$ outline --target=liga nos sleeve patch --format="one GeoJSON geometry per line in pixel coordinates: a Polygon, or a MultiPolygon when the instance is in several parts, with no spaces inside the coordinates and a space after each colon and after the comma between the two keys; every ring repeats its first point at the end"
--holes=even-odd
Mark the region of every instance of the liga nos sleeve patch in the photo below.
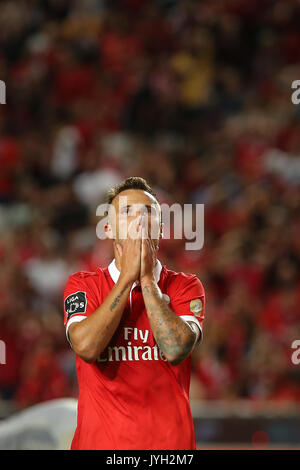
{"type": "Polygon", "coordinates": [[[65,309],[67,316],[67,321],[72,315],[82,313],[86,313],[87,301],[86,294],[87,293],[82,291],[78,291],[76,292],[71,294],[66,298],[64,303],[65,305],[65,309]]]}

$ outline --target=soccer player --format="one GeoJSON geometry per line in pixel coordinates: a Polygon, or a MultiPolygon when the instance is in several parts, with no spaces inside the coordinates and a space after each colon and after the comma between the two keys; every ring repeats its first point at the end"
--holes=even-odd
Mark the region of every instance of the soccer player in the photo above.
{"type": "Polygon", "coordinates": [[[65,325],[68,339],[76,355],[76,365],[79,388],[77,426],[70,449],[151,450],[164,450],[196,449],[194,429],[189,400],[189,390],[191,367],[191,353],[201,338],[205,304],[204,289],[196,275],[173,271],[162,265],[157,256],[158,246],[163,230],[160,205],[152,189],[144,179],[137,177],[130,177],[108,192],[109,209],[107,223],[105,227],[107,237],[113,241],[114,258],[107,267],[100,267],[94,272],[79,272],[71,275],[67,283],[64,296],[65,325]]]}

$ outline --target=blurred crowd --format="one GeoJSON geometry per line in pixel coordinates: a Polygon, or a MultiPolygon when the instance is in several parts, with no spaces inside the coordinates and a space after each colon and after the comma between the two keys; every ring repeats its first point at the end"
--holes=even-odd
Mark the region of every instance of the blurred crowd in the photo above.
{"type": "Polygon", "coordinates": [[[299,367],[291,362],[291,343],[300,337],[300,285],[299,272],[300,250],[299,190],[300,182],[300,107],[291,102],[291,82],[300,78],[300,4],[298,0],[223,0],[118,0],[111,2],[98,0],[8,0],[0,3],[0,79],[6,83],[6,105],[0,105],[0,338],[6,345],[6,365],[0,365],[0,399],[9,400],[17,410],[48,399],[77,395],[74,355],[67,342],[63,325],[62,295],[69,273],[107,265],[113,257],[111,242],[96,237],[96,226],[99,221],[96,210],[109,188],[129,176],[142,176],[151,184],[161,203],[205,204],[204,245],[201,250],[185,250],[185,239],[162,240],[158,257],[170,269],[197,274],[204,286],[207,300],[203,342],[193,355],[191,398],[203,400],[229,400],[274,401],[294,404],[300,402],[299,367]]]}

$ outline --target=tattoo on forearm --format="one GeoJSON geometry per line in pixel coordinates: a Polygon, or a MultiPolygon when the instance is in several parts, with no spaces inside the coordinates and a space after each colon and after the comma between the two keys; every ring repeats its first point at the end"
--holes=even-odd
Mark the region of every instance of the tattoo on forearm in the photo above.
{"type": "Polygon", "coordinates": [[[150,286],[146,285],[142,288],[142,292],[147,294],[150,293],[150,286]]]}
{"type": "Polygon", "coordinates": [[[161,297],[157,289],[153,286],[145,285],[142,289],[148,315],[153,331],[157,343],[162,352],[169,358],[175,358],[179,363],[185,359],[188,356],[192,349],[195,341],[195,333],[172,311],[161,297]]]}
{"type": "Polygon", "coordinates": [[[110,311],[113,311],[119,302],[122,296],[127,289],[128,287],[128,285],[126,285],[122,290],[120,293],[114,300],[110,306],[110,311]]]}

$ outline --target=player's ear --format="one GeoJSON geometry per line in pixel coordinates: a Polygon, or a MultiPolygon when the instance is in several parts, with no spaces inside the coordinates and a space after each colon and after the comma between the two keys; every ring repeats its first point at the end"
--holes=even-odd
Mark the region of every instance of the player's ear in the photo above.
{"type": "Polygon", "coordinates": [[[114,236],[114,235],[111,224],[108,222],[107,222],[104,227],[104,228],[107,238],[112,239],[116,238],[114,236]]]}

